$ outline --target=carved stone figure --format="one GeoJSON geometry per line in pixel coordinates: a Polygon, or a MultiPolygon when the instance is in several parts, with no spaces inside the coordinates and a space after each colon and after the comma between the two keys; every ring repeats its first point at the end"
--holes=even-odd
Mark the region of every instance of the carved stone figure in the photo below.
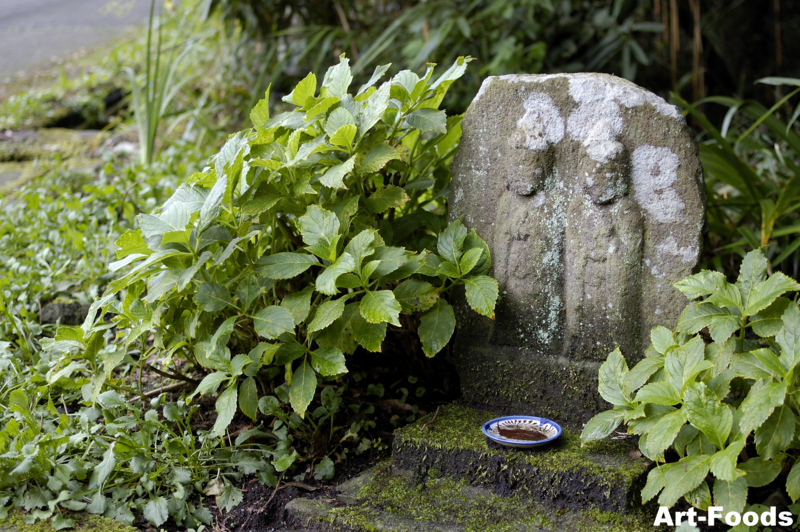
{"type": "Polygon", "coordinates": [[[672,285],[692,272],[699,258],[705,210],[701,167],[693,137],[678,110],[657,96],[619,78],[601,74],[515,75],[487,79],[464,117],[461,147],[454,163],[450,213],[484,237],[492,253],[492,275],[501,283],[495,321],[473,316],[462,305],[456,310],[459,323],[455,350],[465,398],[470,403],[488,405],[502,411],[531,412],[578,424],[606,407],[597,393],[597,369],[610,351],[619,346],[631,366],[640,359],[649,343],[650,330],[658,324],[673,328],[686,300],[672,285]]]}

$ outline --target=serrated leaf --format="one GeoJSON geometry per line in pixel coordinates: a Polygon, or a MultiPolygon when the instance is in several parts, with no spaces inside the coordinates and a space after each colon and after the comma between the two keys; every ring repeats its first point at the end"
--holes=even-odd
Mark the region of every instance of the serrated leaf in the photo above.
{"type": "Polygon", "coordinates": [[[243,492],[226,480],[219,494],[216,498],[218,508],[219,508],[225,512],[230,512],[243,501],[243,492]]]}
{"type": "Polygon", "coordinates": [[[721,403],[715,394],[707,395],[705,384],[701,382],[690,385],[684,394],[684,406],[682,410],[686,410],[686,414],[690,423],[706,435],[710,441],[720,449],[724,448],[732,427],[733,419],[733,412],[729,405],[721,403]]]}
{"type": "Polygon", "coordinates": [[[467,229],[463,225],[460,221],[454,221],[448,225],[444,232],[440,233],[437,243],[437,249],[442,258],[454,264],[457,264],[461,255],[463,246],[468,233],[467,229]]]}
{"type": "Polygon", "coordinates": [[[322,347],[310,353],[313,368],[324,377],[331,377],[341,375],[347,372],[345,364],[345,358],[343,352],[337,348],[333,347],[322,347]]]}
{"type": "Polygon", "coordinates": [[[781,471],[781,462],[777,460],[766,460],[762,457],[754,457],[740,464],[739,467],[745,474],[744,479],[748,487],[761,487],[767,485],[777,478],[781,471]]]}
{"type": "Polygon", "coordinates": [[[319,264],[319,260],[314,256],[310,254],[287,252],[261,257],[258,261],[259,267],[259,272],[264,276],[268,278],[277,280],[293,278],[302,273],[312,266],[319,264]]]}
{"type": "Polygon", "coordinates": [[[317,380],[315,372],[307,362],[303,362],[298,368],[294,370],[292,377],[292,382],[289,389],[290,402],[293,409],[301,418],[304,418],[307,408],[314,396],[317,385],[317,380]]]}
{"type": "Polygon", "coordinates": [[[224,436],[228,426],[229,426],[237,410],[237,397],[238,395],[236,385],[227,388],[222,392],[216,402],[215,407],[218,415],[213,428],[213,433],[220,437],[224,436]]]}
{"type": "Polygon", "coordinates": [[[282,195],[275,193],[258,196],[244,204],[241,211],[245,216],[258,216],[274,207],[282,199],[282,195]]]}
{"type": "Polygon", "coordinates": [[[657,495],[664,488],[666,480],[665,474],[667,467],[654,467],[648,474],[646,484],[641,493],[643,503],[647,502],[657,495]]]}
{"type": "Polygon", "coordinates": [[[788,370],[797,366],[800,361],[800,311],[795,303],[791,303],[781,317],[782,327],[776,335],[775,339],[781,348],[781,353],[780,360],[784,367],[788,370]]]}
{"type": "Polygon", "coordinates": [[[768,307],[759,312],[751,317],[749,323],[752,327],[753,332],[763,338],[774,336],[778,333],[783,325],[782,316],[791,304],[791,300],[781,297],[768,307]]]}
{"type": "Polygon", "coordinates": [[[605,400],[614,405],[621,406],[628,406],[629,402],[622,388],[623,379],[628,370],[627,364],[618,348],[608,355],[607,359],[601,366],[599,372],[599,385],[598,389],[600,394],[605,400]]]}
{"type": "Polygon", "coordinates": [[[786,393],[786,382],[766,382],[760,379],[751,388],[747,396],[739,408],[739,428],[741,433],[746,435],[761,426],[773,412],[775,408],[783,405],[784,400],[786,393]]]}
{"type": "Polygon", "coordinates": [[[423,108],[415,111],[411,113],[406,117],[406,121],[409,126],[424,132],[428,132],[432,131],[440,133],[446,133],[446,113],[442,110],[423,108]]]}
{"type": "Polygon", "coordinates": [[[239,385],[239,407],[244,414],[255,421],[256,419],[258,408],[258,393],[255,381],[253,377],[248,377],[239,385]]]}
{"type": "Polygon", "coordinates": [[[377,324],[387,322],[399,327],[399,315],[402,308],[400,304],[395,298],[391,290],[381,290],[379,291],[367,291],[362,300],[359,307],[361,315],[368,323],[377,324]]]}
{"type": "Polygon", "coordinates": [[[721,308],[709,303],[704,302],[702,303],[688,305],[681,314],[677,326],[678,331],[691,334],[695,334],[705,327],[708,327],[713,340],[718,344],[722,344],[735,332],[739,329],[739,317],[726,308],[721,308]]]}
{"type": "Polygon", "coordinates": [[[318,307],[312,320],[307,327],[307,333],[309,334],[326,328],[342,315],[345,307],[346,298],[340,298],[335,300],[325,302],[318,307]]]}
{"type": "Polygon", "coordinates": [[[290,311],[282,307],[272,305],[262,309],[252,317],[255,330],[259,336],[269,339],[277,339],[281,334],[294,331],[294,319],[290,311]]]}
{"type": "Polygon", "coordinates": [[[596,415],[586,424],[581,433],[581,441],[582,445],[590,441],[604,439],[617,429],[617,428],[623,420],[624,412],[619,410],[609,410],[596,415]]]}
{"type": "Polygon", "coordinates": [[[724,274],[715,271],[703,270],[697,274],[691,275],[673,285],[680,290],[688,299],[693,300],[702,297],[706,297],[713,294],[722,282],[727,282],[724,274]]]}
{"type": "Polygon", "coordinates": [[[117,462],[114,452],[115,443],[111,443],[111,444],[103,455],[103,460],[95,467],[95,483],[102,488],[110,476],[113,472],[117,462]]]}
{"type": "Polygon", "coordinates": [[[383,341],[386,335],[387,323],[372,324],[366,321],[361,314],[358,304],[353,304],[352,307],[348,305],[345,310],[345,314],[343,318],[348,315],[347,311],[349,306],[353,309],[350,314],[348,323],[345,324],[345,329],[349,328],[353,340],[363,347],[367,350],[373,352],[380,352],[383,341]]]}
{"type": "Polygon", "coordinates": [[[624,376],[623,381],[624,388],[628,393],[632,393],[645,385],[650,377],[657,371],[664,366],[664,359],[660,357],[649,357],[641,360],[624,376]]]}
{"type": "Polygon", "coordinates": [[[356,265],[352,256],[348,253],[343,253],[335,262],[326,268],[316,279],[316,287],[319,292],[331,296],[336,295],[338,292],[336,285],[337,278],[346,273],[353,271],[356,265]]]}
{"type": "Polygon", "coordinates": [[[462,275],[467,275],[472,271],[480,260],[483,253],[483,249],[478,247],[466,250],[462,256],[459,264],[462,275]]]}
{"type": "Polygon", "coordinates": [[[740,292],[743,306],[748,308],[750,295],[755,286],[766,280],[767,275],[768,263],[766,258],[761,250],[757,249],[748,253],[745,257],[740,268],[740,274],[736,284],[740,292]]]}
{"type": "Polygon", "coordinates": [[[380,171],[390,160],[399,160],[401,157],[400,152],[395,148],[388,144],[381,143],[370,150],[366,155],[362,164],[359,169],[359,173],[364,174],[374,173],[380,171]]]}
{"type": "Polygon", "coordinates": [[[214,282],[206,282],[201,285],[197,293],[194,297],[195,302],[206,312],[217,312],[227,307],[233,303],[228,289],[222,284],[214,282]]]}
{"type": "MultiPolygon", "coordinates": [[[[327,256],[335,253],[335,246],[338,239],[338,233],[340,226],[340,222],[334,213],[326,210],[316,205],[311,205],[303,216],[298,219],[299,226],[303,240],[308,246],[320,246],[328,250],[327,256]]],[[[326,256],[326,259],[332,260],[333,257],[326,256]]]]}
{"type": "Polygon", "coordinates": [[[709,507],[712,504],[711,495],[707,482],[703,481],[691,491],[685,494],[684,498],[688,503],[702,511],[707,511],[709,507]]]}
{"type": "Polygon", "coordinates": [[[786,485],[786,490],[793,502],[796,502],[800,496],[800,460],[796,460],[791,469],[787,478],[786,485]]]}
{"type": "Polygon", "coordinates": [[[320,101],[307,111],[306,116],[306,120],[310,120],[315,117],[322,114],[327,112],[332,106],[339,102],[339,98],[337,97],[329,96],[320,101]]]}
{"type": "Polygon", "coordinates": [[[375,230],[369,229],[365,229],[356,235],[346,246],[345,251],[351,255],[354,259],[356,264],[356,268],[360,267],[365,257],[369,256],[374,252],[374,248],[373,244],[376,238],[376,234],[375,230]]]}
{"type": "Polygon", "coordinates": [[[466,299],[471,308],[480,314],[488,317],[494,319],[494,311],[498,295],[498,284],[496,280],[487,276],[471,276],[463,279],[466,289],[466,299]]]}
{"type": "Polygon", "coordinates": [[[129,230],[124,233],[115,241],[116,248],[116,258],[121,259],[128,256],[137,254],[142,255],[148,255],[152,253],[145,242],[140,229],[133,230],[129,230]]]}
{"type": "Polygon", "coordinates": [[[636,402],[642,402],[651,403],[659,405],[669,406],[674,405],[680,402],[680,398],[678,392],[670,382],[654,382],[643,386],[638,392],[635,399],[636,402]]]}
{"type": "Polygon", "coordinates": [[[339,107],[332,112],[327,119],[324,130],[329,137],[334,135],[337,130],[346,125],[356,125],[353,115],[348,110],[343,107],[339,107]]]}
{"type": "Polygon", "coordinates": [[[392,208],[396,208],[400,207],[407,202],[409,198],[405,191],[401,188],[393,185],[388,185],[375,192],[365,199],[365,203],[370,210],[376,213],[380,213],[392,208]]]}
{"type": "Polygon", "coordinates": [[[712,457],[710,464],[710,471],[716,478],[728,481],[733,481],[745,474],[736,468],[738,457],[744,447],[744,440],[740,438],[736,441],[731,443],[725,448],[715,453],[712,457]]]}
{"type": "Polygon", "coordinates": [[[167,500],[163,497],[157,496],[145,504],[143,515],[145,519],[156,527],[160,527],[166,521],[169,516],[167,500]]]}
{"type": "Polygon", "coordinates": [[[344,179],[348,173],[352,172],[355,162],[355,157],[351,157],[347,161],[330,167],[325,172],[320,178],[320,181],[325,187],[337,189],[346,188],[344,184],[344,179]]]}
{"type": "Polygon", "coordinates": [[[357,127],[354,125],[349,124],[341,126],[333,135],[331,135],[329,140],[331,144],[345,148],[349,151],[357,132],[357,127]]]}
{"type": "Polygon", "coordinates": [[[257,103],[251,111],[250,118],[255,128],[263,128],[269,121],[269,86],[265,93],[265,97],[257,103]]]}
{"type": "Polygon", "coordinates": [[[665,475],[665,487],[658,500],[659,505],[668,507],[672,507],[683,495],[697,487],[705,478],[709,470],[710,456],[704,455],[683,458],[678,462],[670,465],[665,475]]]}
{"type": "Polygon", "coordinates": [[[719,479],[714,480],[713,493],[715,505],[724,507],[723,515],[726,515],[731,512],[743,513],[745,508],[747,499],[748,487],[744,477],[740,477],[733,481],[727,481],[719,479]]]}
{"type": "Polygon", "coordinates": [[[282,472],[286,470],[294,463],[297,458],[297,453],[294,449],[291,454],[288,453],[282,456],[272,464],[277,472],[282,472]]]}
{"type": "Polygon", "coordinates": [[[432,307],[439,298],[438,291],[429,283],[421,280],[413,279],[408,279],[397,286],[394,290],[395,297],[401,305],[403,313],[408,314],[425,311],[432,307]]]}
{"type": "Polygon", "coordinates": [[[314,287],[308,286],[304,290],[285,295],[280,305],[290,311],[296,325],[298,325],[303,322],[307,318],[310,311],[311,299],[314,291],[314,287]]]}
{"type": "Polygon", "coordinates": [[[660,419],[649,428],[646,439],[639,442],[641,451],[648,457],[652,459],[661,455],[674,441],[682,427],[686,422],[686,413],[682,408],[669,413],[660,417],[660,419]]]}
{"type": "Polygon", "coordinates": [[[370,275],[374,279],[380,278],[390,274],[403,266],[411,257],[411,253],[400,247],[378,247],[370,257],[371,261],[378,262],[374,267],[370,275]]]}
{"type": "Polygon", "coordinates": [[[428,357],[432,357],[442,349],[449,341],[455,329],[455,315],[452,306],[446,301],[439,299],[433,307],[422,315],[419,328],[419,333],[424,352],[428,357]]]}
{"type": "Polygon", "coordinates": [[[340,63],[330,68],[326,74],[322,85],[327,88],[327,95],[341,98],[346,95],[349,86],[353,79],[349,65],[349,61],[344,55],[340,55],[340,63]]]}
{"type": "Polygon", "coordinates": [[[776,408],[774,412],[767,419],[755,432],[755,438],[756,448],[760,456],[766,459],[770,459],[776,456],[780,452],[788,448],[794,438],[796,418],[790,407],[786,406],[781,406],[776,408]]]}
{"type": "Polygon", "coordinates": [[[219,385],[227,380],[231,377],[225,373],[219,371],[210,374],[203,378],[203,379],[197,387],[192,395],[199,393],[205,394],[208,393],[214,393],[219,385]]]}
{"type": "Polygon", "coordinates": [[[662,326],[658,326],[651,330],[651,342],[658,353],[665,354],[669,348],[677,345],[672,331],[662,326]]]}
{"type": "Polygon", "coordinates": [[[293,103],[301,107],[305,105],[306,100],[310,97],[313,97],[316,91],[316,77],[313,73],[309,73],[307,77],[300,81],[291,94],[293,103]]]}
{"type": "Polygon", "coordinates": [[[766,280],[756,285],[751,291],[744,314],[750,316],[766,308],[774,302],[778,297],[787,292],[792,291],[796,291],[800,289],[800,283],[799,283],[780,272],[776,272],[766,280]]]}
{"type": "Polygon", "coordinates": [[[200,212],[198,232],[201,233],[213,223],[219,215],[222,201],[227,191],[228,179],[226,175],[219,173],[216,182],[208,194],[200,212]]]}

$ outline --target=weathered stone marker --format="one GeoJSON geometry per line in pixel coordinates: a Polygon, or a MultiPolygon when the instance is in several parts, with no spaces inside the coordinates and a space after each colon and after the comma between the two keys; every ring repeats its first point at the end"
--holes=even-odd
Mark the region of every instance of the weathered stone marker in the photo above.
{"type": "Polygon", "coordinates": [[[577,425],[607,407],[596,391],[598,366],[615,347],[620,347],[630,365],[638,361],[649,344],[650,330],[658,324],[673,328],[687,300],[672,285],[691,273],[698,261],[705,214],[704,187],[698,152],[690,131],[676,108],[657,96],[625,80],[604,74],[516,75],[487,78],[462,121],[463,136],[454,166],[450,210],[452,219],[459,218],[486,240],[493,257],[492,274],[501,284],[495,322],[460,308],[455,350],[465,401],[502,411],[546,416],[577,425]]]}

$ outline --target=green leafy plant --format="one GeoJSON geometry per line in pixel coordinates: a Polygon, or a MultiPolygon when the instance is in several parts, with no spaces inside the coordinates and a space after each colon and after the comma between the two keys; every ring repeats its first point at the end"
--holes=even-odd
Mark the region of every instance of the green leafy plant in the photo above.
{"type": "Polygon", "coordinates": [[[630,433],[639,435],[639,448],[644,455],[659,464],[650,472],[641,496],[645,502],[657,496],[659,505],[671,507],[681,498],[704,511],[713,503],[730,511],[744,511],[749,487],[765,486],[775,480],[782,471],[788,471],[785,488],[794,502],[800,497],[800,444],[796,427],[800,408],[796,399],[800,358],[800,308],[783,293],[800,290],[800,284],[780,272],[767,276],[768,262],[760,249],[746,255],[737,282],[731,285],[720,272],[704,271],[675,284],[690,300],[700,300],[689,304],[680,316],[676,334],[661,326],[651,332],[652,345],[647,349],[645,357],[630,370],[618,349],[614,351],[600,368],[599,392],[615,408],[597,415],[583,428],[582,442],[607,437],[624,421],[630,433]],[[678,460],[670,460],[669,448],[678,460]]]}
{"type": "MultiPolygon", "coordinates": [[[[268,94],[250,113],[254,128],[234,134],[212,159],[213,166],[191,176],[156,213],[138,216],[139,228],[121,236],[114,270],[127,269],[92,307],[110,312],[126,347],[102,360],[104,378],[110,378],[130,347],[141,345],[135,362],[141,370],[154,356],[165,369],[177,358],[189,360],[205,375],[193,393],[218,393],[214,433],[224,435],[237,410],[255,420],[259,410],[273,412],[276,401],[287,402],[302,422],[315,423],[306,413],[321,382],[347,373],[345,356],[360,346],[369,351],[380,351],[388,326],[402,327],[401,316],[419,319],[418,331],[425,354],[432,357],[447,344],[455,328],[454,310],[444,297],[454,286],[465,285],[467,302],[478,312],[493,317],[498,283],[486,275],[491,264],[487,245],[458,221],[444,227],[445,203],[450,177],[447,167],[459,140],[461,117],[448,117],[438,107],[449,86],[464,73],[470,58],[460,58],[434,82],[432,64],[422,78],[407,70],[378,87],[374,86],[389,67],[378,67],[373,77],[354,94],[347,93],[352,77],[346,58],[327,71],[318,91],[316,77],[310,73],[284,100],[297,108],[270,119],[268,94]],[[153,332],[153,342],[144,341],[153,332]]],[[[112,324],[87,321],[81,340],[88,344],[112,324]]]]}

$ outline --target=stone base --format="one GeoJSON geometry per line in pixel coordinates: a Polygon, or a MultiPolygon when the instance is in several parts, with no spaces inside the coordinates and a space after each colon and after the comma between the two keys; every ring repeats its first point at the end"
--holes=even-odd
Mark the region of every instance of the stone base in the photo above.
{"type": "Polygon", "coordinates": [[[393,459],[341,485],[337,500],[294,499],[285,507],[293,526],[329,532],[352,531],[440,532],[494,531],[543,532],[567,530],[585,532],[614,531],[625,532],[652,531],[655,513],[652,507],[642,507],[639,493],[644,484],[648,463],[638,455],[632,441],[601,441],[581,448],[578,434],[566,428],[558,443],[531,450],[517,450],[495,445],[484,437],[479,427],[494,414],[449,404],[441,409],[434,420],[433,413],[394,433],[393,459]]]}
{"type": "Polygon", "coordinates": [[[503,415],[533,415],[548,418],[579,429],[596,414],[609,408],[598,392],[598,375],[601,362],[569,360],[560,357],[532,356],[530,352],[522,348],[508,347],[481,347],[460,345],[457,365],[463,396],[476,405],[488,405],[494,411],[503,415]]]}

